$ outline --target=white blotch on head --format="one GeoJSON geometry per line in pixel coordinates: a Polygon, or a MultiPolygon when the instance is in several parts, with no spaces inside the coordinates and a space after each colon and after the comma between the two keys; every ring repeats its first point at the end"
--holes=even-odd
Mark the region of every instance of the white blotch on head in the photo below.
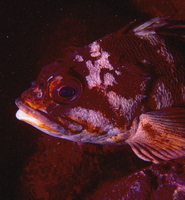
{"type": "Polygon", "coordinates": [[[147,96],[139,94],[134,97],[136,98],[133,98],[127,99],[123,97],[116,94],[115,92],[111,91],[107,93],[108,100],[111,106],[117,111],[119,111],[120,115],[121,116],[125,116],[128,121],[132,119],[132,117],[136,110],[139,103],[141,103],[141,100],[145,98],[147,96]]]}
{"type": "Polygon", "coordinates": [[[74,60],[78,62],[83,62],[84,60],[82,56],[80,55],[76,55],[74,60]]]}
{"type": "Polygon", "coordinates": [[[157,105],[156,109],[160,109],[171,106],[173,103],[172,93],[168,90],[170,89],[165,88],[165,87],[164,83],[158,83],[157,85],[156,94],[153,96],[156,103],[156,107],[157,105]]]}
{"type": "Polygon", "coordinates": [[[108,54],[108,52],[104,51],[100,48],[100,46],[97,42],[93,42],[90,46],[90,53],[92,54],[93,51],[93,57],[97,57],[97,61],[96,59],[93,63],[91,60],[86,61],[86,65],[89,71],[89,75],[87,76],[86,77],[87,82],[90,90],[91,89],[94,87],[98,87],[99,88],[102,81],[100,77],[101,69],[106,69],[113,70],[113,66],[109,63],[109,59],[107,58],[111,55],[108,54]]]}
{"type": "Polygon", "coordinates": [[[106,131],[106,132],[113,128],[113,127],[112,123],[108,119],[104,117],[102,113],[98,111],[87,109],[80,107],[74,107],[76,108],[72,108],[69,112],[69,115],[75,118],[78,118],[79,120],[86,121],[90,123],[95,127],[101,128],[102,131],[106,131]]]}
{"type": "Polygon", "coordinates": [[[115,80],[114,76],[110,73],[106,73],[105,75],[104,73],[104,83],[105,87],[111,85],[109,86],[113,86],[115,82],[116,84],[117,82],[115,80]]]}
{"type": "Polygon", "coordinates": [[[94,42],[89,45],[90,49],[90,53],[91,57],[97,57],[101,55],[100,48],[100,46],[98,42],[96,41],[94,42]]]}
{"type": "Polygon", "coordinates": [[[101,69],[97,67],[96,67],[92,64],[92,60],[91,62],[90,60],[86,62],[86,65],[89,70],[89,74],[90,75],[86,76],[86,79],[88,83],[89,88],[92,89],[94,87],[99,86],[102,82],[100,77],[100,73],[101,69]]]}

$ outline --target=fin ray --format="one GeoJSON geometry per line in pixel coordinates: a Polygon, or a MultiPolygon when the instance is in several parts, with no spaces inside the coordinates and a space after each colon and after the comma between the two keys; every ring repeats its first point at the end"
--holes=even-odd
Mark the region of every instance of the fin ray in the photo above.
{"type": "Polygon", "coordinates": [[[126,141],[131,147],[136,154],[137,155],[144,160],[151,161],[158,164],[162,160],[167,160],[179,158],[185,156],[185,108],[170,108],[152,112],[149,112],[141,115],[137,131],[133,136],[126,141]]]}

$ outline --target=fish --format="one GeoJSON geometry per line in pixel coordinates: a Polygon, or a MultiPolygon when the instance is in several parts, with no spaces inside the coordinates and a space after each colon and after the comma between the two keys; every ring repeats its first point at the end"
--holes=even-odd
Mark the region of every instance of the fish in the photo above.
{"type": "Polygon", "coordinates": [[[19,110],[15,113],[17,118],[35,127],[45,133],[58,138],[65,139],[75,142],[83,142],[106,145],[129,145],[133,151],[137,156],[145,161],[149,161],[157,164],[164,161],[180,158],[185,156],[185,53],[184,49],[185,35],[185,22],[172,20],[167,16],[159,16],[143,22],[139,20],[134,20],[116,32],[108,34],[101,38],[87,45],[78,48],[63,57],[44,67],[29,89],[22,93],[21,97],[14,100],[19,110]]]}

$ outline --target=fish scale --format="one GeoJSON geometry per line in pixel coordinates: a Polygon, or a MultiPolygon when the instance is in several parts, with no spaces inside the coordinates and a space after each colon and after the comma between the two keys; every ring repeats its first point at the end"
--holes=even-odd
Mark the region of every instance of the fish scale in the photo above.
{"type": "Polygon", "coordinates": [[[77,142],[88,142],[98,144],[130,145],[136,155],[146,161],[150,161],[158,163],[164,160],[170,160],[185,156],[185,63],[183,47],[185,25],[181,21],[176,25],[166,17],[157,17],[143,23],[140,23],[136,20],[127,25],[117,32],[109,34],[81,48],[77,49],[73,52],[65,57],[54,62],[43,68],[37,79],[28,90],[23,93],[20,98],[16,99],[16,104],[19,109],[16,114],[17,118],[30,124],[47,134],[52,136],[77,142]],[[176,45],[175,40],[181,45],[180,48],[176,45]]]}

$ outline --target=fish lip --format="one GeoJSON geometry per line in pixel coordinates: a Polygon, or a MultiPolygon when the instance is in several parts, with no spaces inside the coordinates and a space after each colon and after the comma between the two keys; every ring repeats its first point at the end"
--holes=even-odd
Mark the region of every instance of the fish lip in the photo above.
{"type": "MultiPolygon", "coordinates": [[[[57,137],[61,137],[63,135],[71,135],[71,133],[72,132],[68,131],[59,124],[54,121],[54,119],[49,118],[44,112],[36,109],[31,108],[30,106],[24,103],[21,99],[22,98],[17,98],[15,101],[15,103],[19,109],[17,112],[19,111],[19,110],[36,119],[39,119],[40,122],[47,125],[47,127],[51,128],[56,131],[55,136],[57,137]]],[[[31,122],[30,124],[32,125],[31,122]]]]}

